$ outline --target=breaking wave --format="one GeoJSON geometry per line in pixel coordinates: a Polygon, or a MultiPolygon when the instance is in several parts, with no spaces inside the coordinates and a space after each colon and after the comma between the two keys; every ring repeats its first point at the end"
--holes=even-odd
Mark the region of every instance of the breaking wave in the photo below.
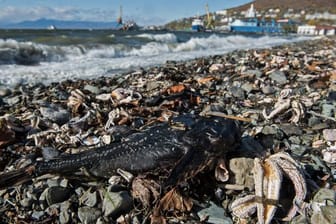
{"type": "Polygon", "coordinates": [[[214,34],[206,37],[191,37],[186,42],[169,41],[168,34],[161,35],[153,34],[139,34],[156,40],[144,42],[141,46],[118,44],[99,44],[91,46],[87,45],[50,46],[43,44],[38,44],[30,42],[20,42],[13,40],[0,40],[0,83],[35,82],[56,82],[64,79],[89,78],[93,78],[99,76],[110,76],[117,73],[139,67],[144,67],[163,64],[168,60],[186,60],[194,58],[212,55],[223,54],[237,49],[260,48],[264,48],[272,46],[297,41],[301,41],[309,38],[294,36],[290,37],[276,36],[262,36],[256,37],[236,35],[230,35],[222,36],[214,34]]]}
{"type": "Polygon", "coordinates": [[[164,34],[152,34],[142,33],[144,34],[140,34],[136,35],[136,37],[143,38],[154,41],[165,43],[175,43],[177,42],[177,38],[175,34],[170,33],[164,34]]]}

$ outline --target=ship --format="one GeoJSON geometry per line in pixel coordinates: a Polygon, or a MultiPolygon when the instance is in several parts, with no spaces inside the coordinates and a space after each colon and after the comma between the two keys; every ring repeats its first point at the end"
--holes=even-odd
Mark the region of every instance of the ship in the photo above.
{"type": "Polygon", "coordinates": [[[243,20],[237,19],[233,21],[233,22],[229,24],[229,28],[231,32],[236,32],[257,33],[282,33],[283,31],[281,24],[282,23],[279,23],[274,20],[269,21],[263,20],[265,19],[260,20],[257,18],[250,18],[248,19],[243,20]]]}
{"type": "Polygon", "coordinates": [[[278,22],[273,19],[269,20],[262,19],[258,19],[256,16],[256,11],[253,4],[251,4],[250,10],[246,11],[245,19],[235,19],[233,22],[229,23],[229,29],[231,32],[260,33],[282,33],[284,32],[282,27],[283,23],[282,22],[278,22]]]}
{"type": "Polygon", "coordinates": [[[131,20],[127,21],[124,23],[122,17],[122,6],[120,6],[119,18],[118,16],[117,21],[117,29],[120,30],[130,31],[133,30],[139,30],[139,26],[137,25],[135,21],[131,20]]]}
{"type": "Polygon", "coordinates": [[[47,30],[56,30],[57,29],[56,26],[52,25],[51,25],[47,27],[47,30]]]}
{"type": "Polygon", "coordinates": [[[194,18],[192,21],[191,30],[194,31],[199,32],[204,31],[204,27],[203,20],[198,17],[194,18]]]}

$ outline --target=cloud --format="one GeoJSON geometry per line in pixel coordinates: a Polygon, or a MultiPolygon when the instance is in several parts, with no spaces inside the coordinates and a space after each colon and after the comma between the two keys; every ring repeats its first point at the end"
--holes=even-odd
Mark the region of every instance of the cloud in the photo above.
{"type": "Polygon", "coordinates": [[[69,7],[55,7],[51,8],[51,7],[40,6],[29,8],[8,6],[0,9],[0,23],[12,23],[19,22],[27,20],[34,20],[42,18],[54,19],[65,20],[76,20],[99,21],[112,21],[116,20],[117,16],[116,12],[111,10],[95,9],[80,9],[69,7]]]}
{"type": "MultiPolygon", "coordinates": [[[[95,9],[82,9],[71,7],[54,7],[38,6],[30,8],[22,7],[18,7],[8,6],[0,9],[0,24],[7,24],[25,21],[30,20],[35,20],[43,18],[51,19],[64,20],[89,21],[102,21],[107,22],[116,21],[119,14],[119,12],[113,10],[95,9]]],[[[130,15],[124,15],[123,18],[124,21],[132,20],[141,25],[161,25],[167,22],[167,19],[162,18],[154,15],[150,15],[147,13],[143,16],[140,12],[130,15]]]]}

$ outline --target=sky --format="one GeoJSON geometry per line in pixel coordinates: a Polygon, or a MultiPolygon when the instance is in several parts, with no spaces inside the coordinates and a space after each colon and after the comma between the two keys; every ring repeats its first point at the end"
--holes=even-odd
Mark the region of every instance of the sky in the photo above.
{"type": "Polygon", "coordinates": [[[250,0],[200,0],[0,0],[0,24],[5,24],[38,19],[43,18],[65,20],[100,21],[108,22],[115,21],[119,14],[119,9],[122,5],[124,20],[134,20],[140,25],[162,25],[170,21],[181,18],[193,16],[199,14],[205,14],[205,6],[208,2],[210,12],[221,10],[246,3],[252,1],[250,0]]]}

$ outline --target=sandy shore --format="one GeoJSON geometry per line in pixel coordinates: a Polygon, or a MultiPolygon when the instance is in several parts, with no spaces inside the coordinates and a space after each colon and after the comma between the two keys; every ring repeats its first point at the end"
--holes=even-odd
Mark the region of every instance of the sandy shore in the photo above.
{"type": "MultiPolygon", "coordinates": [[[[284,153],[294,160],[296,164],[287,162],[297,170],[300,188],[284,170],[279,168],[284,177],[279,182],[280,191],[273,194],[272,189],[265,189],[271,192],[277,212],[272,214],[266,212],[268,217],[279,222],[289,213],[294,199],[303,198],[294,215],[293,222],[331,223],[335,220],[336,134],[336,38],[323,38],[318,40],[313,40],[265,49],[236,51],[227,54],[181,62],[170,61],[162,66],[138,70],[111,78],[102,77],[92,80],[65,81],[47,86],[41,84],[19,86],[12,89],[0,86],[0,130],[0,171],[5,172],[28,166],[38,160],[57,157],[62,153],[75,153],[120,141],[123,137],[123,130],[141,130],[157,123],[169,123],[173,126],[179,125],[173,121],[182,115],[220,116],[239,121],[242,131],[242,137],[239,146],[226,155],[224,162],[218,166],[225,178],[219,181],[211,168],[204,170],[178,187],[183,195],[183,206],[175,201],[160,213],[158,220],[170,223],[196,223],[207,219],[213,223],[243,223],[247,220],[254,223],[258,220],[257,214],[242,206],[249,215],[245,217],[238,212],[233,212],[232,202],[247,195],[258,197],[258,186],[255,182],[256,170],[253,159],[258,157],[266,170],[267,158],[284,153]],[[298,191],[304,189],[304,195],[298,196],[298,191]]],[[[21,185],[8,187],[0,191],[0,223],[32,222],[43,223],[148,223],[154,207],[165,192],[160,193],[160,180],[167,177],[143,178],[139,188],[136,173],[133,182],[117,173],[109,179],[92,179],[69,175],[46,175],[36,178],[21,185]]],[[[267,198],[258,203],[268,207],[267,198]]]]}

